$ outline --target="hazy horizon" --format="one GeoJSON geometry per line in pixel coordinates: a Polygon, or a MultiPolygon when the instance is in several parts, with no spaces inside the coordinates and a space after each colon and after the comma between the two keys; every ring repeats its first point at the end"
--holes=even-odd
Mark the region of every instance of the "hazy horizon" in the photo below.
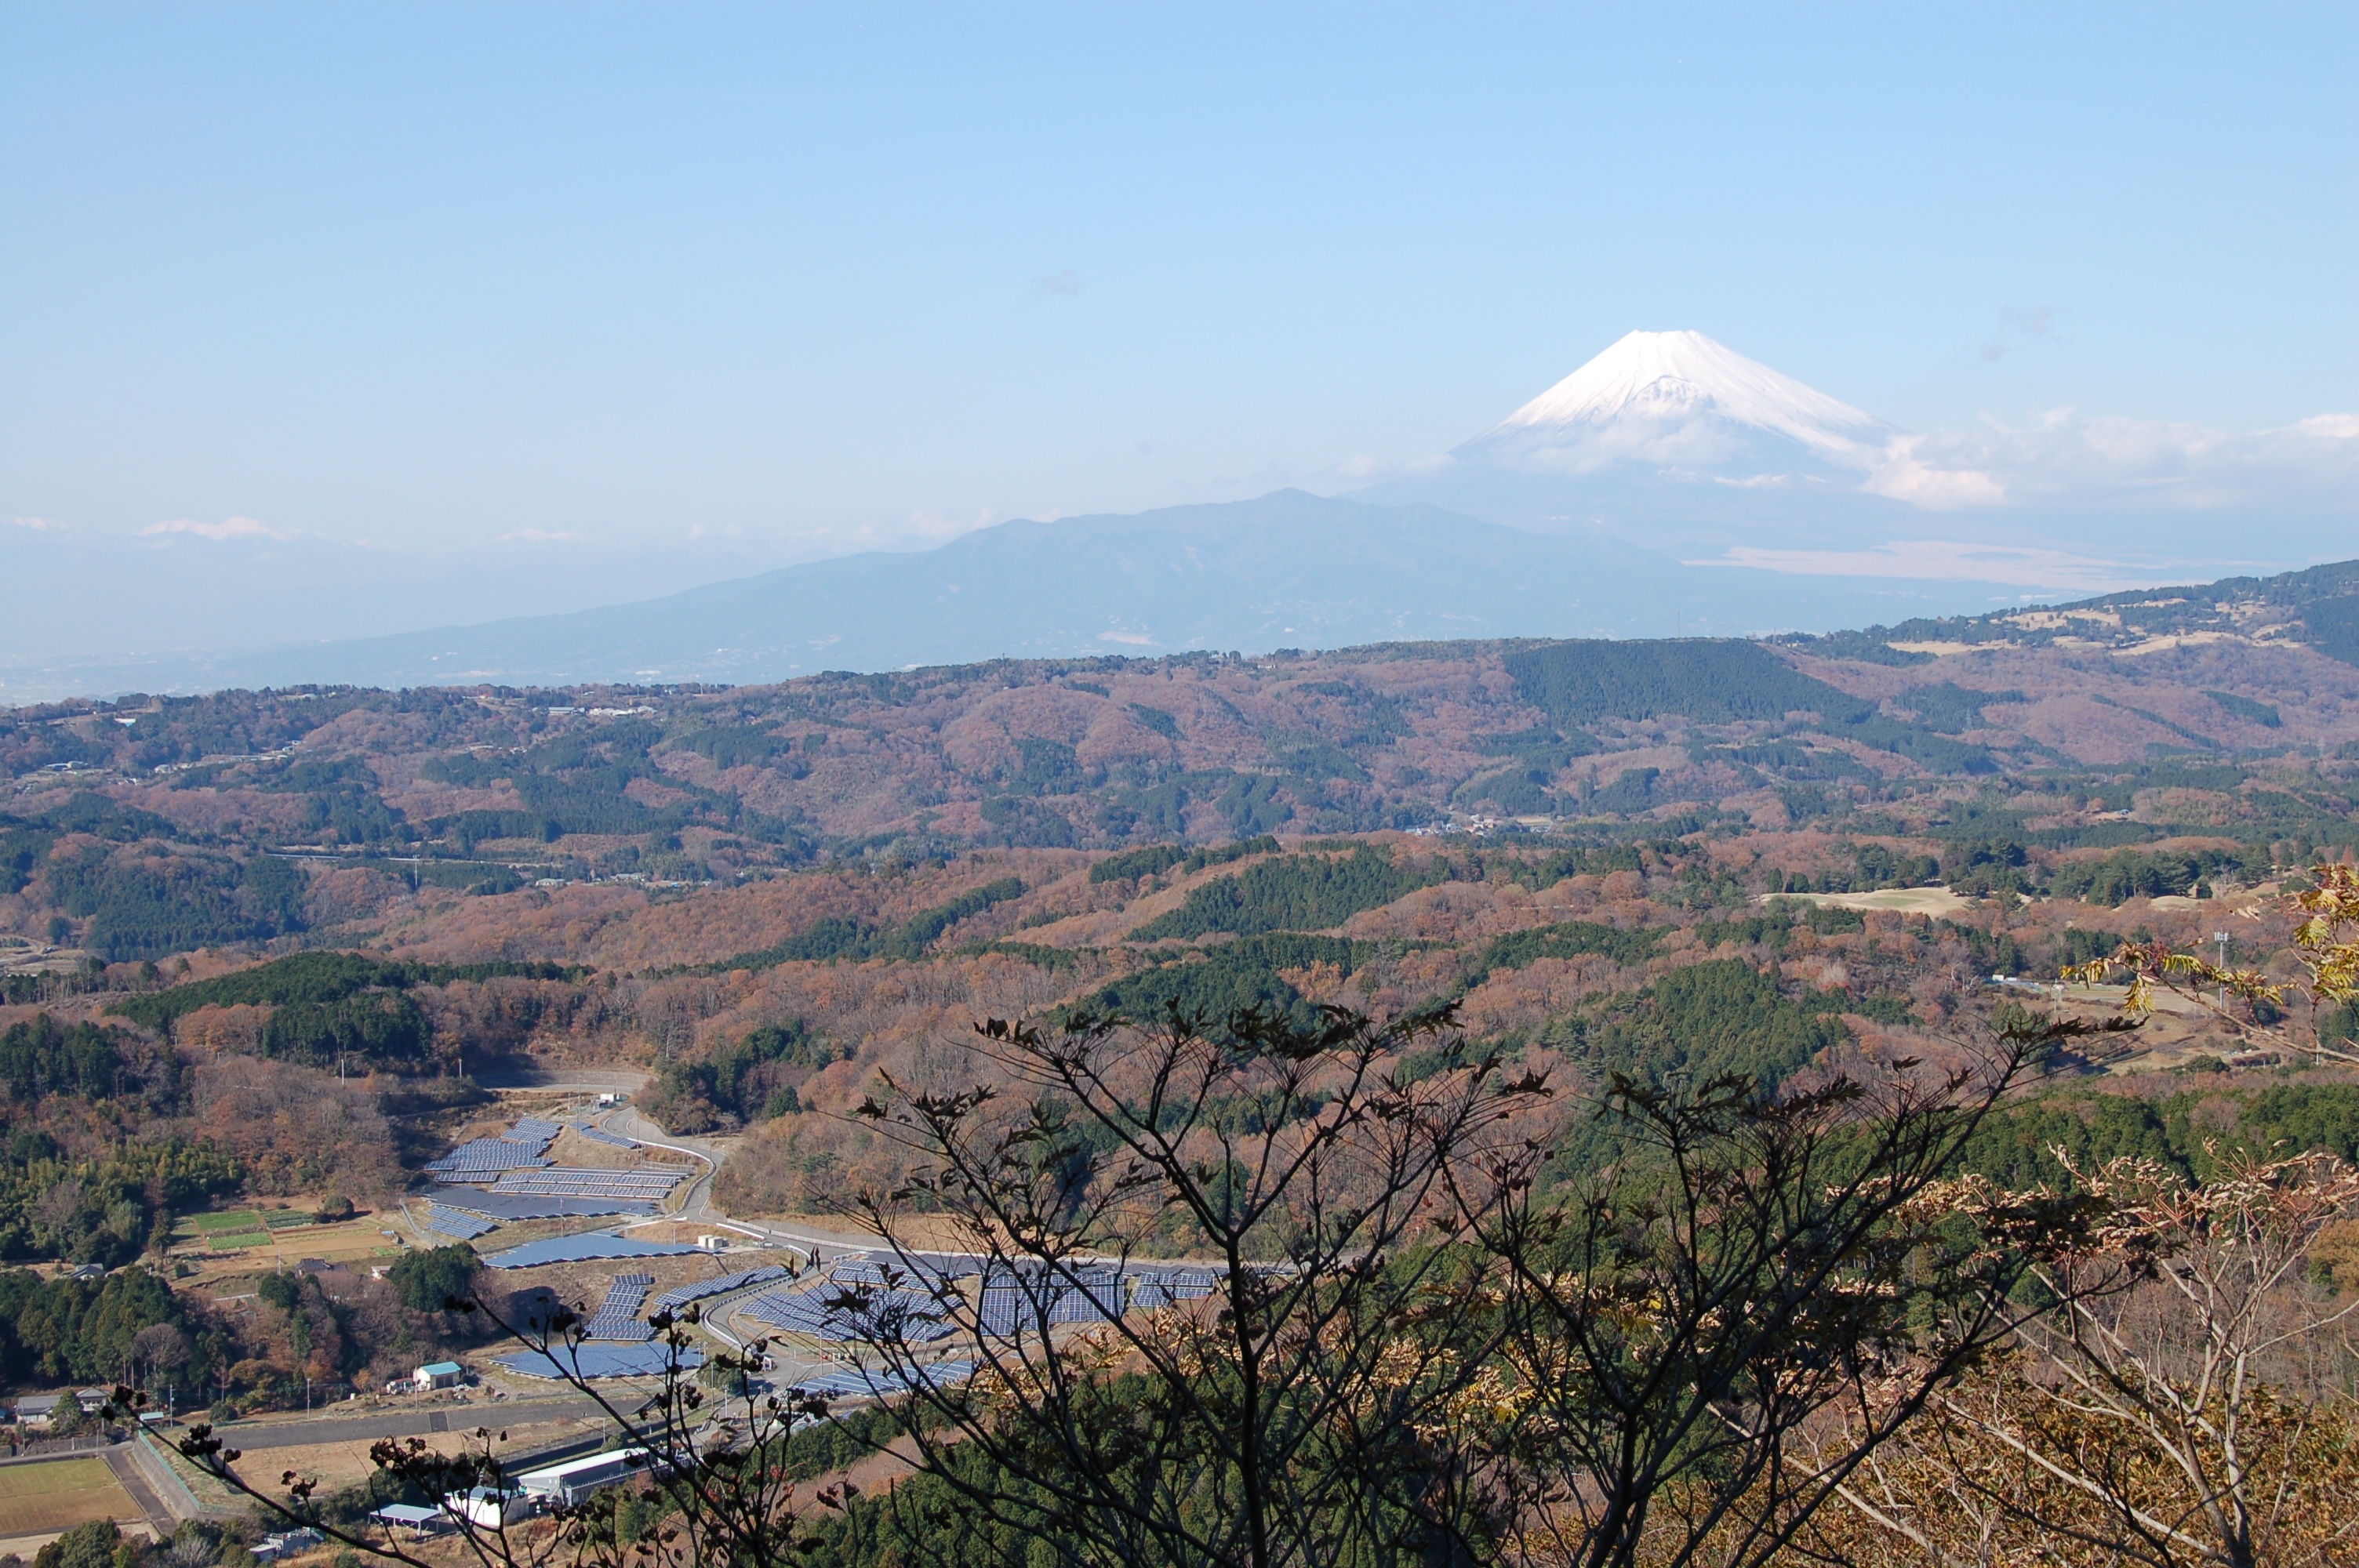
{"type": "MultiPolygon", "coordinates": [[[[2359,25],[2340,7],[2223,21],[2124,11],[1631,13],[888,12],[268,6],[7,12],[0,69],[17,243],[4,257],[11,370],[0,410],[0,567],[40,592],[13,618],[0,656],[283,644],[614,605],[861,549],[920,550],[995,523],[1426,482],[1460,447],[1635,330],[1691,330],[1906,434],[1916,457],[1995,481],[1914,492],[1867,538],[1801,538],[1782,521],[1699,557],[1794,572],[1958,578],[1960,550],[2013,549],[2021,590],[2271,569],[2325,557],[2352,507],[2359,403],[2350,74],[2359,25]],[[2184,535],[2130,559],[2161,517],[2184,535]]],[[[1459,510],[1519,527],[1531,520],[1446,494],[1459,510]]]]}

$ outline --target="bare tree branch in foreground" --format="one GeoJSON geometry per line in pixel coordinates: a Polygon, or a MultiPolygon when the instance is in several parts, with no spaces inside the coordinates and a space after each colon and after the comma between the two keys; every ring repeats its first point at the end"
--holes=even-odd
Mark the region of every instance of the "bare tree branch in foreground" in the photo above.
{"type": "Polygon", "coordinates": [[[1497,1302],[1464,1238],[1463,1194],[1520,1134],[1518,1117],[1545,1101],[1547,1085],[1468,1046],[1448,1009],[1382,1025],[1336,1008],[1310,1022],[1250,1010],[1212,1025],[1174,1010],[1153,1028],[1083,1017],[1055,1029],[994,1020],[977,1028],[983,1049],[1015,1087],[941,1095],[898,1093],[865,1112],[923,1161],[908,1185],[858,1205],[902,1260],[888,1288],[844,1302],[866,1312],[889,1371],[918,1389],[906,1431],[926,1473],[891,1500],[906,1550],[949,1563],[1022,1557],[1204,1568],[1279,1568],[1462,1561],[1477,1554],[1494,1522],[1479,1478],[1434,1441],[1433,1413],[1476,1385],[1498,1340],[1497,1302]],[[979,1279],[954,1281],[901,1238],[913,1210],[936,1215],[983,1266],[979,1279]],[[946,1337],[971,1375],[957,1382],[931,1369],[946,1337]]]}
{"type": "Polygon", "coordinates": [[[1874,1086],[1845,1079],[1781,1097],[1734,1077],[1673,1095],[1617,1079],[1607,1107],[1620,1158],[1549,1192],[1498,1184],[1514,1198],[1484,1218],[1481,1241],[1504,1269],[1508,1324],[1498,1431],[1473,1444],[1496,1448],[1498,1472],[1516,1496],[1515,1558],[1576,1568],[1649,1564],[1746,1568],[1779,1558],[1867,1459],[1980,1357],[2009,1339],[2030,1310],[2014,1298],[2045,1266],[2090,1246],[2104,1204],[2089,1195],[2016,1195],[1951,1174],[1961,1152],[1984,1117],[2065,1039],[2125,1024],[2040,1023],[2008,1035],[1979,1066],[1929,1083],[1907,1062],[1874,1086]]]}

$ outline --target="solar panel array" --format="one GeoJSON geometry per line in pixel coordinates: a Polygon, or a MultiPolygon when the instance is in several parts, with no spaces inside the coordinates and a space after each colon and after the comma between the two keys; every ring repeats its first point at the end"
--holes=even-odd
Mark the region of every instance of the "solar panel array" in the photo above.
{"type": "MultiPolygon", "coordinates": [[[[645,1377],[661,1375],[673,1364],[669,1346],[651,1344],[570,1346],[560,1344],[548,1352],[537,1351],[495,1357],[498,1365],[521,1375],[555,1380],[571,1371],[586,1379],[623,1377],[645,1377]]],[[[685,1369],[701,1367],[705,1357],[694,1349],[679,1350],[677,1365],[685,1369]]]]}
{"type": "Polygon", "coordinates": [[[947,1336],[954,1331],[940,1304],[923,1292],[896,1290],[868,1291],[864,1303],[857,1309],[835,1303],[839,1292],[829,1285],[799,1293],[765,1292],[741,1310],[741,1314],[790,1333],[837,1343],[875,1342],[881,1335],[911,1343],[924,1343],[947,1336]]]}
{"type": "Polygon", "coordinates": [[[1212,1271],[1195,1269],[1143,1269],[1134,1266],[1125,1270],[1103,1268],[1077,1271],[1071,1281],[1037,1276],[1018,1280],[1002,1273],[985,1281],[978,1292],[976,1316],[981,1332],[996,1338],[1039,1331],[1043,1316],[1050,1326],[1105,1322],[1131,1312],[1154,1310],[1212,1293],[1219,1278],[1212,1271]]]}
{"type": "Polygon", "coordinates": [[[458,1145],[448,1154],[427,1164],[425,1169],[445,1182],[487,1182],[510,1170],[548,1165],[549,1162],[531,1146],[500,1139],[478,1139],[458,1145]]]}
{"type": "Polygon", "coordinates": [[[553,1263],[584,1261],[608,1259],[688,1255],[699,1250],[690,1246],[641,1241],[605,1232],[591,1232],[533,1242],[485,1258],[484,1262],[491,1267],[502,1269],[528,1268],[553,1263]]]}
{"type": "Polygon", "coordinates": [[[626,1170],[550,1166],[545,1169],[516,1170],[498,1177],[492,1189],[495,1193],[549,1196],[572,1196],[651,1202],[660,1201],[690,1173],[676,1168],[643,1167],[626,1170]]]}
{"type": "Polygon", "coordinates": [[[616,1276],[610,1283],[605,1299],[582,1327],[585,1338],[597,1341],[640,1342],[653,1337],[654,1329],[638,1319],[638,1313],[655,1279],[649,1274],[625,1274],[616,1276]]]}
{"type": "MultiPolygon", "coordinates": [[[[888,1368],[869,1369],[854,1368],[800,1381],[793,1385],[791,1392],[817,1398],[885,1397],[907,1391],[919,1384],[919,1379],[901,1369],[888,1368]]],[[[973,1361],[940,1361],[918,1369],[924,1382],[935,1387],[946,1387],[968,1380],[975,1371],[973,1361]]]]}
{"type": "Polygon", "coordinates": [[[1179,1269],[1138,1274],[1135,1279],[1129,1311],[1149,1311],[1203,1297],[1215,1292],[1221,1281],[1220,1274],[1209,1270],[1179,1269]]]}
{"type": "Polygon", "coordinates": [[[768,1266],[678,1287],[657,1297],[649,1306],[650,1314],[680,1307],[694,1302],[727,1293],[746,1287],[789,1277],[789,1271],[781,1266],[768,1266]]]}
{"type": "Polygon", "coordinates": [[[498,1227],[491,1220],[429,1201],[424,1228],[461,1240],[468,1240],[489,1233],[498,1227]]]}
{"type": "Polygon", "coordinates": [[[500,1135],[502,1141],[534,1146],[536,1153],[544,1149],[562,1130],[561,1124],[535,1118],[525,1118],[519,1119],[509,1130],[500,1135]]]}
{"type": "Polygon", "coordinates": [[[657,1206],[651,1202],[568,1196],[548,1196],[483,1191],[444,1195],[444,1205],[491,1219],[509,1221],[543,1218],[653,1215],[657,1206]]]}
{"type": "Polygon", "coordinates": [[[766,1292],[740,1309],[743,1314],[786,1331],[832,1342],[851,1343],[893,1337],[916,1345],[947,1337],[971,1319],[983,1334],[996,1338],[1017,1337],[1050,1327],[1106,1322],[1132,1312],[1154,1310],[1212,1294],[1220,1281],[1215,1271],[1190,1267],[1106,1266],[1077,1270],[1069,1279],[998,1271],[984,1279],[973,1294],[972,1312],[959,1301],[934,1295],[954,1279],[983,1273],[980,1264],[927,1260],[916,1270],[864,1259],[837,1263],[824,1283],[800,1292],[766,1292]],[[864,1306],[830,1305],[848,1291],[865,1293],[864,1306]]]}
{"type": "Polygon", "coordinates": [[[603,1145],[625,1149],[634,1149],[639,1146],[636,1141],[612,1133],[592,1125],[579,1124],[573,1129],[578,1135],[591,1141],[603,1145]]]}
{"type": "Polygon", "coordinates": [[[845,1259],[831,1266],[828,1278],[837,1284],[867,1286],[947,1281],[976,1275],[983,1271],[980,1260],[942,1255],[929,1255],[909,1260],[845,1259]]]}

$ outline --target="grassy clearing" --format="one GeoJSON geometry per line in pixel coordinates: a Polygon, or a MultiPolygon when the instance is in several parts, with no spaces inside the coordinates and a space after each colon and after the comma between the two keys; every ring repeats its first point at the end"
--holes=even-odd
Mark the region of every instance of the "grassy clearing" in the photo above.
{"type": "Polygon", "coordinates": [[[186,1216],[179,1220],[176,1228],[185,1228],[193,1235],[207,1236],[222,1232],[245,1233],[265,1229],[266,1223],[260,1214],[251,1208],[186,1216]]]}
{"type": "Polygon", "coordinates": [[[96,1458],[79,1457],[0,1467],[0,1538],[62,1530],[93,1519],[111,1519],[128,1523],[144,1518],[103,1461],[96,1458]]]}

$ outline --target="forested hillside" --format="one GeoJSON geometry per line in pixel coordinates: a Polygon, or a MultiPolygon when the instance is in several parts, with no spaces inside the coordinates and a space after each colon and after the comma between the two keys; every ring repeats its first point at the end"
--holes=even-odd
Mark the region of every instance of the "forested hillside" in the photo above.
{"type": "MultiPolygon", "coordinates": [[[[73,1169],[82,1206],[0,1221],[9,1249],[58,1255],[135,1253],[173,1207],[214,1191],[387,1191],[469,1075],[528,1059],[639,1064],[658,1073],[657,1107],[683,1130],[759,1130],[728,1176],[741,1202],[793,1206],[874,1153],[837,1116],[884,1072],[958,1075],[960,1033],[973,1016],[1347,1004],[1381,1013],[1457,998],[1479,1030],[1592,1075],[1731,1069],[1771,1082],[1862,1050],[1919,1048],[1990,1011],[1993,973],[2042,980],[2128,936],[2188,939],[2225,928],[2241,953],[2283,939],[2256,891],[2359,846],[2359,673],[2331,633],[2353,573],[2329,568],[2300,578],[1782,644],[1719,641],[1401,644],[1322,654],[1006,663],[727,689],[285,691],[22,708],[0,717],[0,988],[9,1126],[23,1192],[73,1169]],[[1834,907],[1885,889],[1894,908],[1834,907]]],[[[2235,1054],[2174,1023],[2140,1051],[2174,1067],[2235,1054]]]]}
{"type": "MultiPolygon", "coordinates": [[[[490,1128],[491,1084],[527,1070],[645,1074],[631,1110],[727,1152],[710,1191],[723,1212],[839,1225],[853,1196],[909,1188],[911,1151],[863,1113],[904,1094],[1022,1093],[973,1031],[984,1019],[1089,1027],[1191,1018],[1228,1030],[1240,1073],[1353,1018],[1453,1017],[1469,1044],[1553,1098],[1528,1191],[1546,1206],[1625,1171],[1622,1106],[1704,1094],[1801,1106],[1845,1076],[1942,1075],[1979,1061],[2004,1027],[2075,1021],[1942,1166],[1943,1177],[2067,1194],[2121,1156],[2160,1181],[2204,1183],[2291,1150],[2359,1154],[2359,1008],[2256,991],[2232,1022],[2177,997],[2127,1034],[2096,1030],[2122,998],[2074,971],[2138,942],[2299,980],[2294,897],[2359,852],[2359,667],[2334,655],[2332,602],[2306,600],[2298,627],[2236,608],[2288,590],[2262,585],[2242,600],[2119,602],[1809,642],[1420,643],[1310,655],[1008,663],[728,689],[284,691],[20,709],[0,718],[0,1280],[1,1362],[16,1380],[183,1378],[237,1411],[295,1404],[323,1384],[369,1387],[480,1333],[439,1307],[473,1275],[467,1247],[411,1248],[384,1280],[271,1271],[217,1296],[180,1271],[211,1235],[272,1250],[317,1224],[377,1230],[436,1155],[490,1128]]],[[[2359,1222],[2322,1227],[2303,1289],[2359,1291],[2359,1222]]],[[[1446,1084],[1463,1055],[1406,1033],[1377,1065],[1388,1085],[1446,1084]]]]}

